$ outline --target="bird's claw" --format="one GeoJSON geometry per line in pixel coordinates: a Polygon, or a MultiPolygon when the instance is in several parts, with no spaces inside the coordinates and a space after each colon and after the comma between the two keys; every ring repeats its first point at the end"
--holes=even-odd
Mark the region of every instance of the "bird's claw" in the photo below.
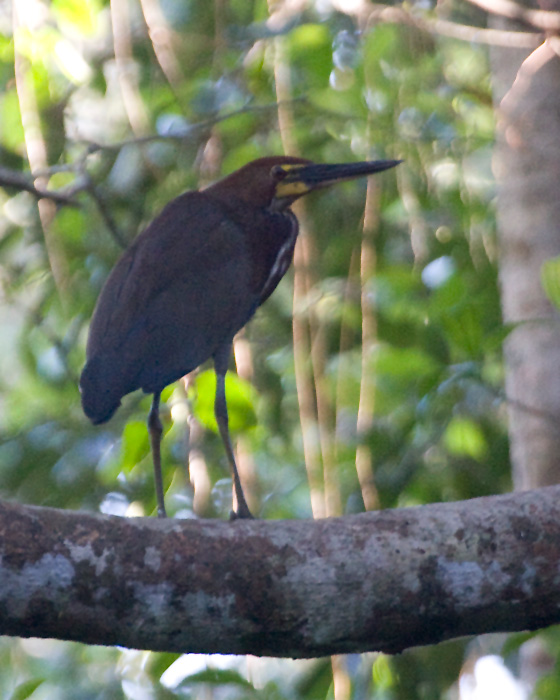
{"type": "Polygon", "coordinates": [[[256,519],[249,510],[248,508],[240,508],[236,511],[232,510],[229,517],[230,521],[234,521],[240,519],[248,520],[252,520],[256,519]]]}

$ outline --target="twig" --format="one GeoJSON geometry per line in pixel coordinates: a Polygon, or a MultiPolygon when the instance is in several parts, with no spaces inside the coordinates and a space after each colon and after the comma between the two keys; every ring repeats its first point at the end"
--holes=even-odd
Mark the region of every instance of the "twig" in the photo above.
{"type": "Polygon", "coordinates": [[[41,188],[37,188],[34,184],[34,179],[16,171],[0,166],[0,187],[13,187],[30,193],[38,199],[49,199],[61,205],[76,207],[81,206],[76,202],[72,198],[75,193],[74,189],[68,192],[61,192],[48,190],[41,188]]]}
{"type": "Polygon", "coordinates": [[[100,214],[108,230],[118,245],[123,249],[127,247],[129,242],[124,238],[103,196],[98,190],[93,181],[88,174],[85,188],[95,203],[100,214]]]}
{"type": "MultiPolygon", "coordinates": [[[[534,48],[542,42],[544,37],[540,34],[481,28],[461,24],[443,19],[419,17],[408,12],[401,7],[393,7],[385,5],[374,5],[372,10],[367,9],[366,22],[369,24],[377,22],[390,23],[405,23],[414,26],[420,30],[461,40],[470,42],[514,48],[534,48]]],[[[475,3],[480,0],[470,0],[475,3]]]]}
{"type": "Polygon", "coordinates": [[[531,33],[482,28],[465,25],[450,21],[439,19],[425,21],[428,30],[439,35],[446,36],[469,42],[509,48],[525,48],[530,49],[538,47],[543,41],[544,37],[539,33],[531,33]]]}
{"type": "Polygon", "coordinates": [[[210,118],[210,119],[187,125],[183,129],[167,134],[153,134],[144,136],[134,137],[110,144],[88,143],[88,153],[94,153],[100,151],[116,151],[130,145],[139,145],[151,143],[155,141],[165,140],[182,141],[196,138],[203,132],[217,124],[240,115],[252,112],[263,112],[276,110],[280,106],[287,104],[302,103],[307,101],[305,96],[286,101],[270,103],[265,105],[248,105],[228,113],[210,118]]]}
{"type": "Polygon", "coordinates": [[[499,15],[514,20],[520,21],[544,32],[556,32],[560,31],[560,12],[556,11],[538,10],[527,8],[520,5],[512,0],[468,0],[472,4],[490,13],[499,15]]]}

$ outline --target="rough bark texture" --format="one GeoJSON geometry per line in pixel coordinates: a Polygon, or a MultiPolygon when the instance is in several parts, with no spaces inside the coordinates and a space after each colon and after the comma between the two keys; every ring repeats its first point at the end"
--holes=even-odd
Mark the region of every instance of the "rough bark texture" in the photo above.
{"type": "MultiPolygon", "coordinates": [[[[501,102],[499,110],[498,145],[495,162],[499,186],[498,219],[501,246],[500,273],[504,321],[517,325],[505,343],[506,389],[509,405],[511,456],[516,489],[526,489],[560,482],[560,464],[557,458],[560,451],[560,316],[546,298],[541,283],[541,266],[548,259],[560,255],[560,198],[557,191],[560,178],[560,59],[555,51],[560,45],[557,40],[548,40],[522,62],[514,83],[501,102]]],[[[502,92],[500,85],[507,81],[517,54],[502,49],[494,51],[493,70],[498,93],[502,92]]]]}
{"type": "Polygon", "coordinates": [[[438,642],[452,637],[494,631],[534,629],[560,621],[560,486],[525,493],[316,521],[217,521],[130,519],[0,503],[0,634],[68,639],[89,643],[185,652],[208,652],[303,657],[372,650],[395,652],[411,646],[438,642]]]}

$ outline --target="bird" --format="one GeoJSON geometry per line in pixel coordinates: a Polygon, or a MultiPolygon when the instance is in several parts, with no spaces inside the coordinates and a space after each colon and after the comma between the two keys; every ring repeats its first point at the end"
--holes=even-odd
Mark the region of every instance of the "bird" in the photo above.
{"type": "Polygon", "coordinates": [[[401,160],[383,160],[336,164],[322,164],[294,156],[270,156],[255,160],[206,188],[184,193],[170,201],[123,253],[102,288],[92,316],[86,348],[86,363],[79,379],[83,412],[96,425],[110,420],[124,396],[138,389],[154,396],[147,420],[153,460],[158,517],[166,517],[161,466],[162,423],[158,414],[162,390],[212,358],[216,376],[215,417],[232,474],[237,507],[231,513],[231,518],[253,518],[243,491],[229,433],[225,382],[235,334],[251,319],[258,307],[267,300],[291,265],[298,233],[298,221],[290,207],[297,199],[317,189],[390,169],[399,164],[401,160]]]}

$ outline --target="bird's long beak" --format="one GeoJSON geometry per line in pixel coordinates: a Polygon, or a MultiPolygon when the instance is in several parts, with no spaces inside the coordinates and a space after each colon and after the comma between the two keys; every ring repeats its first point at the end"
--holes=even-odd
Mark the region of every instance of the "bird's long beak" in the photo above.
{"type": "Polygon", "coordinates": [[[402,160],[379,160],[354,163],[340,164],[284,164],[280,166],[275,166],[280,176],[285,173],[276,186],[276,199],[288,198],[295,199],[317,189],[341,182],[383,171],[397,166],[402,160]]]}

